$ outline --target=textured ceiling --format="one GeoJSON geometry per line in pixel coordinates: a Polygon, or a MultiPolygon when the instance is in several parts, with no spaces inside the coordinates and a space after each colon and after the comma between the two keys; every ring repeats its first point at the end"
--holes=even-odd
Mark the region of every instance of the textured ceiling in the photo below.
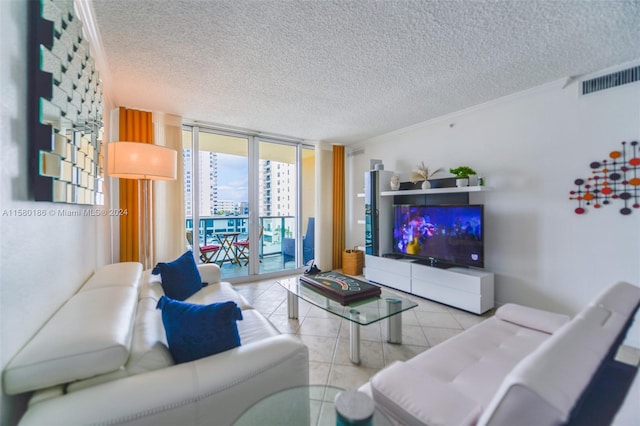
{"type": "Polygon", "coordinates": [[[562,78],[592,72],[640,58],[640,0],[631,1],[335,1],[252,1],[93,0],[91,4],[107,64],[107,89],[117,105],[176,114],[189,119],[302,138],[349,144],[562,78]]]}

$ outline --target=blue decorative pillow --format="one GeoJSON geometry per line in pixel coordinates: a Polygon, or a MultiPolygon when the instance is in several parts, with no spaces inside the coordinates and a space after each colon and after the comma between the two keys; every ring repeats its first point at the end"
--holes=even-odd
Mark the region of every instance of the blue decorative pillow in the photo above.
{"type": "Polygon", "coordinates": [[[184,363],[229,350],[241,344],[236,322],[243,319],[240,308],[232,301],[207,305],[200,305],[177,301],[162,295],[156,308],[162,310],[162,317],[170,352],[176,363],[184,363]]]}
{"type": "Polygon", "coordinates": [[[160,273],[162,281],[162,286],[166,295],[170,298],[183,301],[202,288],[202,280],[191,249],[182,255],[177,259],[168,263],[160,262],[156,266],[151,273],[155,275],[160,273]]]}

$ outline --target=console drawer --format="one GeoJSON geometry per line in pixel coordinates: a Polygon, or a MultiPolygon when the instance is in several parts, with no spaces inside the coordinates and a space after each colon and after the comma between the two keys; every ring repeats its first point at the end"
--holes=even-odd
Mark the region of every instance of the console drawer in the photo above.
{"type": "Polygon", "coordinates": [[[411,263],[408,262],[367,255],[365,258],[365,278],[370,281],[406,292],[411,292],[411,263]]]}
{"type": "MultiPolygon", "coordinates": [[[[476,294],[424,281],[417,279],[413,279],[411,285],[413,294],[438,302],[453,306],[457,308],[479,314],[484,312],[483,307],[482,295],[476,294]]],[[[490,304],[493,304],[492,299],[490,304]]]]}

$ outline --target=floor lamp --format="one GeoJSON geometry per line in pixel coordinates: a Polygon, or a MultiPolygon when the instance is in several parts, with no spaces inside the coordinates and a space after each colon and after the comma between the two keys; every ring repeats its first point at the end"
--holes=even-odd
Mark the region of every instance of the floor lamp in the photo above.
{"type": "Polygon", "coordinates": [[[108,144],[107,159],[107,174],[112,177],[137,180],[142,188],[142,213],[141,218],[143,231],[142,240],[142,262],[145,269],[150,268],[150,247],[149,186],[151,180],[175,180],[177,172],[177,152],[172,149],[148,143],[134,142],[112,142],[108,144]]]}

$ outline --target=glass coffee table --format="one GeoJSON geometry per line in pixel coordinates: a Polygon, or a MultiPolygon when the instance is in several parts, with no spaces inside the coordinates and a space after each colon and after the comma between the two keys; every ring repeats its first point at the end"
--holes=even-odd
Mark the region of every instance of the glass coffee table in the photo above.
{"type": "Polygon", "coordinates": [[[293,319],[298,319],[298,304],[301,299],[330,313],[350,321],[350,361],[355,364],[360,364],[360,326],[366,326],[385,319],[386,339],[387,343],[402,344],[402,326],[401,313],[418,306],[415,302],[382,288],[381,296],[353,303],[348,306],[344,306],[304,285],[298,276],[277,281],[287,292],[288,318],[293,319]]]}
{"type": "MultiPolygon", "coordinates": [[[[310,385],[291,388],[268,396],[253,405],[234,421],[233,426],[295,425],[337,425],[337,416],[334,401],[336,397],[343,389],[331,386],[315,385],[310,385]]],[[[373,426],[392,426],[391,421],[379,410],[375,409],[371,424],[373,426]]]]}

